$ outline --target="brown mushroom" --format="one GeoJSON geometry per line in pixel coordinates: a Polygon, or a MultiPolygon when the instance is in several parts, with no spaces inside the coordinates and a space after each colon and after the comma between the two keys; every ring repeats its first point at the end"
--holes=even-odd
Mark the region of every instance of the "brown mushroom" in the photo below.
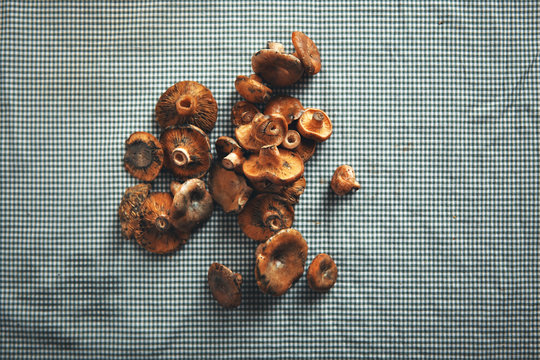
{"type": "Polygon", "coordinates": [[[237,142],[233,138],[225,136],[222,136],[217,139],[215,144],[218,155],[221,159],[222,164],[225,168],[230,170],[239,169],[241,172],[241,167],[245,159],[243,150],[237,142]]]}
{"type": "Polygon", "coordinates": [[[331,187],[334,192],[339,196],[343,196],[353,191],[357,191],[361,186],[356,180],[354,169],[348,165],[342,165],[335,169],[331,182],[331,187]]]}
{"type": "Polygon", "coordinates": [[[208,134],[214,128],[218,111],[217,104],[210,90],[201,84],[193,81],[183,81],[175,84],[165,91],[161,96],[156,106],[156,119],[160,126],[165,129],[172,126],[176,126],[192,124],[198,127],[208,134]]]}
{"type": "Polygon", "coordinates": [[[314,140],[318,142],[322,142],[326,140],[331,136],[332,132],[332,124],[327,114],[322,111],[318,109],[306,109],[297,124],[297,129],[303,137],[314,140]]]}
{"type": "Polygon", "coordinates": [[[122,235],[128,239],[132,239],[139,225],[140,217],[140,207],[147,197],[150,191],[151,185],[143,183],[127,188],[124,194],[118,210],[118,214],[120,219],[121,229],[122,235]]]}
{"type": "Polygon", "coordinates": [[[158,175],[163,165],[164,157],[164,153],[161,145],[157,139],[152,134],[145,132],[134,132],[126,141],[126,152],[124,158],[124,165],[127,171],[133,176],[143,181],[153,181],[158,175]]]}
{"type": "Polygon", "coordinates": [[[254,55],[252,57],[252,68],[255,73],[260,75],[266,82],[278,87],[284,87],[292,85],[301,78],[303,71],[303,67],[301,61],[295,56],[280,52],[281,48],[277,50],[275,46],[271,49],[264,49],[259,51],[254,55]]]}
{"type": "Polygon", "coordinates": [[[298,99],[290,96],[278,96],[271,99],[267,104],[264,110],[265,115],[278,114],[283,115],[289,124],[294,121],[299,119],[304,111],[304,107],[298,99]]]}
{"type": "Polygon", "coordinates": [[[174,251],[187,242],[189,236],[189,232],[180,231],[171,224],[170,212],[173,200],[172,196],[169,193],[159,192],[149,194],[139,209],[140,219],[139,225],[135,232],[135,237],[137,241],[142,247],[151,252],[159,254],[166,254],[174,251]]]}
{"type": "Polygon", "coordinates": [[[301,277],[304,271],[305,262],[307,258],[308,246],[301,233],[294,229],[285,229],[280,231],[271,237],[256,250],[256,254],[255,277],[258,285],[262,292],[270,294],[274,296],[281,296],[301,277]]]}
{"type": "Polygon", "coordinates": [[[294,219],[294,208],[283,198],[277,194],[267,193],[259,194],[248,201],[244,208],[238,215],[238,222],[241,229],[246,236],[258,242],[263,242],[278,231],[292,226],[294,219]]]}
{"type": "Polygon", "coordinates": [[[255,75],[251,75],[250,77],[239,75],[235,81],[235,87],[238,93],[245,99],[251,103],[262,103],[266,102],[271,98],[272,90],[263,84],[262,80],[259,76],[255,75]]]}
{"type": "Polygon", "coordinates": [[[211,292],[214,298],[219,304],[225,308],[233,308],[238,307],[241,303],[241,291],[242,277],[241,275],[230,270],[230,269],[219,263],[214,263],[209,267],[208,274],[208,284],[211,292]]]}
{"type": "Polygon", "coordinates": [[[247,185],[244,177],[232,171],[225,169],[220,163],[215,162],[210,170],[208,181],[210,192],[215,202],[219,204],[226,213],[232,212],[239,213],[244,207],[252,193],[253,189],[247,185]]]}
{"type": "Polygon", "coordinates": [[[314,75],[318,73],[321,69],[321,62],[320,53],[317,47],[313,41],[306,35],[302,32],[298,31],[292,32],[292,40],[294,47],[296,51],[296,55],[300,60],[304,68],[305,73],[309,75],[314,75]]]}
{"type": "Polygon", "coordinates": [[[275,145],[262,147],[259,154],[252,154],[244,163],[242,167],[245,176],[252,182],[259,182],[267,180],[275,184],[284,185],[292,183],[301,177],[304,171],[304,164],[300,157],[293,152],[283,149],[278,149],[275,145]]]}
{"type": "Polygon", "coordinates": [[[238,101],[233,107],[231,111],[231,118],[232,122],[235,127],[242,125],[248,124],[254,119],[256,115],[262,115],[259,110],[256,106],[246,101],[238,101]]]}
{"type": "Polygon", "coordinates": [[[314,154],[316,149],[317,143],[316,141],[302,137],[299,145],[293,150],[304,162],[304,163],[308,161],[314,154]]]}
{"type": "Polygon", "coordinates": [[[295,149],[301,144],[301,139],[302,141],[301,135],[295,130],[289,129],[291,130],[288,130],[281,145],[282,146],[286,149],[290,150],[294,150],[295,149]]]}
{"type": "Polygon", "coordinates": [[[204,181],[197,179],[191,179],[181,184],[177,182],[172,182],[170,188],[174,197],[171,210],[171,223],[179,230],[186,232],[190,232],[204,222],[210,217],[213,210],[213,201],[212,197],[206,188],[204,181]]]}
{"type": "Polygon", "coordinates": [[[278,194],[285,199],[288,203],[293,205],[298,203],[300,197],[303,193],[306,186],[306,182],[305,177],[302,177],[291,184],[287,185],[277,185],[272,183],[268,181],[258,182],[252,183],[253,189],[259,192],[264,193],[273,193],[278,194]]]}
{"type": "Polygon", "coordinates": [[[198,178],[204,176],[210,167],[212,158],[210,150],[210,144],[208,138],[204,132],[198,128],[192,125],[175,128],[170,128],[164,131],[161,136],[160,141],[163,147],[165,155],[165,164],[172,172],[176,176],[181,179],[198,178]]]}
{"type": "Polygon", "coordinates": [[[278,145],[282,143],[288,129],[287,127],[287,123],[284,117],[278,114],[268,115],[255,117],[251,123],[239,126],[235,130],[235,136],[241,147],[248,151],[255,152],[259,151],[263,146],[272,145],[278,145]]]}
{"type": "Polygon", "coordinates": [[[316,256],[310,265],[307,272],[307,278],[308,286],[313,290],[317,292],[328,292],[334,285],[338,276],[338,269],[333,259],[328,255],[323,253],[316,256]]]}

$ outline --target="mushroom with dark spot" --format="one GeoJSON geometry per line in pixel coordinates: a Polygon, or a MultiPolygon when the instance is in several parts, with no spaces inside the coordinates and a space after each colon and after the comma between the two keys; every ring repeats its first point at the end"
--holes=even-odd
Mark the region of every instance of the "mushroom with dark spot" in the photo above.
{"type": "Polygon", "coordinates": [[[181,184],[177,182],[172,182],[170,187],[174,197],[171,212],[171,222],[177,229],[186,232],[190,232],[204,222],[210,217],[213,210],[213,200],[210,194],[207,190],[204,181],[197,179],[191,179],[181,184]]]}
{"type": "Polygon", "coordinates": [[[140,218],[140,208],[150,192],[151,185],[145,183],[133,186],[126,189],[121,201],[118,211],[118,213],[120,220],[122,235],[129,239],[134,238],[135,233],[139,226],[140,218]]]}
{"type": "Polygon", "coordinates": [[[323,253],[316,256],[310,265],[307,272],[307,278],[308,286],[313,290],[317,292],[328,292],[334,285],[338,276],[338,269],[333,259],[328,255],[323,253]]]}
{"type": "Polygon", "coordinates": [[[343,196],[353,191],[357,191],[361,186],[356,180],[356,176],[354,170],[351,166],[347,165],[342,165],[335,169],[334,173],[330,184],[333,191],[339,196],[343,196]]]}
{"type": "Polygon", "coordinates": [[[242,276],[239,274],[234,272],[220,263],[214,263],[209,267],[208,274],[208,284],[211,292],[215,300],[224,308],[233,308],[238,307],[241,303],[241,292],[242,276]]]}
{"type": "Polygon", "coordinates": [[[292,40],[294,47],[296,51],[296,55],[300,60],[304,68],[305,73],[309,75],[314,75],[318,73],[321,69],[321,60],[320,53],[317,47],[313,41],[304,33],[299,31],[292,32],[292,40]]]}
{"type": "Polygon", "coordinates": [[[272,90],[263,84],[262,80],[259,76],[255,75],[251,75],[250,77],[239,75],[235,81],[235,87],[238,93],[245,99],[251,103],[262,103],[266,102],[271,98],[272,90]]]}
{"type": "Polygon", "coordinates": [[[270,182],[269,181],[255,182],[252,183],[253,189],[259,192],[264,193],[273,193],[278,194],[285,199],[288,203],[293,205],[298,203],[301,196],[305,190],[306,185],[306,181],[304,176],[303,176],[291,184],[287,185],[277,185],[270,182]]]}
{"type": "Polygon", "coordinates": [[[164,163],[164,151],[159,141],[152,134],[145,132],[134,132],[126,141],[126,152],[124,156],[124,165],[127,171],[133,176],[143,181],[153,181],[158,175],[164,163]]]}
{"type": "Polygon", "coordinates": [[[290,184],[297,180],[303,175],[304,169],[304,164],[300,157],[294,153],[284,149],[280,149],[274,145],[262,147],[259,154],[252,154],[244,163],[242,167],[245,176],[252,182],[258,182],[266,180],[272,183],[282,185],[290,184]]]}

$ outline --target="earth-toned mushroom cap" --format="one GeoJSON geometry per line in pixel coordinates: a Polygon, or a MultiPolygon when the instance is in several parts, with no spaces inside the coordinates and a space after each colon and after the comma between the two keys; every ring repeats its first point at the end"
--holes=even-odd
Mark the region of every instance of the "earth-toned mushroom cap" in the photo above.
{"type": "Polygon", "coordinates": [[[158,175],[164,163],[164,151],[159,141],[152,134],[145,132],[134,132],[126,141],[126,151],[124,157],[124,165],[127,171],[133,176],[143,181],[153,181],[158,175]]]}
{"type": "Polygon", "coordinates": [[[238,307],[241,303],[241,292],[242,276],[239,274],[234,272],[220,263],[213,263],[208,270],[208,284],[214,298],[219,304],[225,308],[233,308],[238,307]]]}
{"type": "Polygon", "coordinates": [[[313,290],[319,292],[328,292],[334,285],[338,276],[338,269],[333,259],[328,255],[323,253],[316,256],[310,265],[307,272],[307,278],[308,286],[313,290]]]}

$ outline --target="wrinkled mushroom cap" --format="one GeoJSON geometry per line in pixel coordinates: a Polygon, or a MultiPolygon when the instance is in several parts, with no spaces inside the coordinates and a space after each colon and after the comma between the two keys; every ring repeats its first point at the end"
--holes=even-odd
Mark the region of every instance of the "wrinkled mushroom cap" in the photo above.
{"type": "Polygon", "coordinates": [[[292,40],[296,53],[302,64],[305,72],[309,75],[314,75],[318,73],[321,69],[321,60],[320,53],[317,47],[313,41],[306,35],[302,32],[298,31],[292,32],[292,40]]]}
{"type": "Polygon", "coordinates": [[[322,142],[326,140],[331,136],[332,132],[332,124],[327,114],[321,110],[317,109],[306,109],[297,124],[297,129],[303,137],[314,140],[318,142],[322,142]]]}
{"type": "Polygon", "coordinates": [[[255,277],[258,285],[262,292],[270,294],[274,296],[281,296],[301,277],[304,271],[305,262],[307,258],[308,247],[306,242],[300,233],[294,229],[284,229],[279,232],[268,239],[257,251],[255,270],[255,277]]]}
{"type": "Polygon", "coordinates": [[[267,102],[270,98],[272,93],[271,89],[264,85],[259,77],[255,75],[250,77],[239,75],[235,81],[235,87],[237,91],[243,98],[252,103],[262,103],[267,102]]]}
{"type": "Polygon", "coordinates": [[[250,123],[239,126],[235,129],[235,136],[241,147],[248,151],[255,152],[259,151],[264,146],[281,144],[288,131],[287,123],[284,117],[278,114],[271,115],[258,116],[250,123]]]}
{"type": "Polygon", "coordinates": [[[277,184],[284,185],[292,183],[297,180],[303,175],[304,169],[304,164],[300,157],[293,152],[283,149],[278,149],[275,145],[262,147],[259,154],[252,154],[244,163],[242,167],[244,175],[252,182],[260,182],[266,180],[272,183],[277,184]]]}
{"type": "Polygon", "coordinates": [[[278,114],[282,115],[287,120],[288,124],[300,118],[304,110],[304,108],[300,101],[296,98],[289,96],[278,96],[271,99],[266,105],[264,112],[265,115],[278,114]]]}
{"type": "Polygon", "coordinates": [[[262,115],[259,110],[256,106],[246,101],[238,101],[233,107],[231,111],[231,121],[235,127],[247,124],[251,122],[258,114],[262,115]]]}
{"type": "Polygon", "coordinates": [[[242,277],[241,275],[230,270],[230,269],[219,263],[213,263],[208,270],[208,284],[211,292],[214,298],[219,304],[225,308],[235,308],[241,304],[241,291],[242,277]]]}
{"type": "Polygon", "coordinates": [[[248,201],[252,193],[252,188],[248,186],[244,177],[233,171],[225,169],[220,163],[216,162],[212,166],[210,170],[208,181],[210,192],[215,202],[219,204],[223,209],[227,213],[233,212],[238,213],[242,210],[248,201]]]}
{"type": "Polygon", "coordinates": [[[174,197],[171,210],[171,222],[177,229],[185,232],[189,232],[203,223],[210,217],[213,210],[213,200],[210,194],[207,190],[204,181],[197,179],[191,179],[181,184],[177,182],[172,182],[170,187],[174,197]]]}
{"type": "Polygon", "coordinates": [[[342,165],[335,169],[331,182],[331,187],[334,192],[339,196],[343,196],[353,191],[357,191],[361,186],[356,180],[354,169],[348,165],[342,165]]]}
{"type": "Polygon", "coordinates": [[[285,199],[288,203],[293,205],[298,203],[301,196],[305,190],[306,185],[306,181],[304,176],[303,176],[291,184],[287,185],[277,185],[272,183],[268,181],[260,182],[256,182],[252,183],[253,189],[259,192],[264,193],[273,193],[278,194],[285,199]]]}
{"type": "Polygon", "coordinates": [[[333,259],[328,255],[323,253],[316,256],[310,265],[307,272],[307,278],[308,286],[313,290],[319,292],[328,292],[334,285],[338,276],[338,269],[333,259]]]}
{"type": "Polygon", "coordinates": [[[278,87],[284,87],[289,86],[297,82],[301,78],[303,71],[303,67],[301,62],[299,59],[292,55],[282,53],[273,49],[262,49],[252,56],[252,68],[254,72],[262,77],[267,82],[278,87]]]}
{"type": "Polygon", "coordinates": [[[140,220],[140,213],[139,211],[140,207],[147,197],[151,188],[150,184],[139,184],[126,189],[119,207],[118,212],[120,220],[122,235],[129,239],[134,238],[135,232],[138,228],[140,220]]]}
{"type": "Polygon", "coordinates": [[[163,165],[164,159],[164,153],[161,145],[157,139],[152,134],[145,132],[134,132],[126,141],[126,152],[124,158],[124,165],[127,171],[133,176],[143,181],[153,181],[158,175],[163,165]]]}

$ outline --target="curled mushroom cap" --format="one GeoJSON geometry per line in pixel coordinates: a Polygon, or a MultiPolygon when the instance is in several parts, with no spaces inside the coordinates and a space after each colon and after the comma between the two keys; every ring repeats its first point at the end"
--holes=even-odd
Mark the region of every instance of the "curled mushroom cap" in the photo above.
{"type": "Polygon", "coordinates": [[[181,184],[177,182],[172,182],[170,187],[174,197],[171,210],[171,222],[177,229],[185,232],[189,232],[194,228],[201,224],[209,218],[213,210],[213,200],[210,194],[207,190],[204,181],[197,179],[191,179],[181,184]]]}
{"type": "Polygon", "coordinates": [[[231,170],[236,169],[240,169],[245,159],[243,150],[237,142],[233,138],[225,136],[222,136],[217,139],[215,144],[217,153],[221,159],[222,165],[227,169],[231,170]]]}
{"type": "Polygon", "coordinates": [[[270,294],[274,296],[281,296],[301,277],[304,271],[305,262],[307,258],[308,247],[306,241],[298,231],[294,229],[285,229],[280,231],[271,237],[264,243],[260,245],[256,253],[255,277],[258,285],[262,292],[270,294]]]}
{"type": "Polygon", "coordinates": [[[338,273],[337,267],[333,259],[328,255],[323,253],[316,256],[310,265],[307,272],[307,278],[308,286],[313,290],[319,292],[327,292],[333,287],[337,279],[338,273]]]}
{"type": "Polygon", "coordinates": [[[266,240],[271,236],[280,230],[291,227],[294,219],[294,208],[284,199],[277,194],[268,193],[264,194],[260,194],[249,200],[242,211],[238,214],[238,222],[241,229],[246,236],[258,242],[262,242],[266,240]]]}
{"type": "Polygon", "coordinates": [[[263,146],[272,145],[278,145],[282,143],[288,129],[287,127],[287,123],[284,117],[278,114],[271,115],[268,115],[255,117],[251,123],[237,127],[235,130],[235,136],[242,148],[248,151],[255,152],[259,151],[263,146]]]}
{"type": "Polygon", "coordinates": [[[241,292],[240,290],[242,282],[242,276],[239,274],[234,272],[220,263],[213,263],[208,270],[208,284],[214,298],[219,304],[225,308],[235,308],[241,304],[241,292]]]}
{"type": "Polygon", "coordinates": [[[358,190],[361,186],[356,180],[354,169],[348,165],[342,165],[335,169],[331,182],[331,187],[334,192],[339,196],[343,196],[349,193],[349,192],[358,190]]]}
{"type": "Polygon", "coordinates": [[[139,184],[132,187],[127,188],[124,194],[118,210],[118,214],[120,219],[121,229],[122,235],[129,239],[134,237],[135,232],[138,228],[140,220],[140,213],[139,211],[140,207],[147,197],[151,188],[150,184],[139,184]]]}
{"type": "Polygon", "coordinates": [[[189,233],[178,230],[171,224],[170,211],[173,199],[169,193],[158,192],[149,194],[143,203],[140,208],[140,219],[139,226],[135,232],[135,237],[137,241],[142,247],[151,252],[159,254],[165,254],[176,250],[181,246],[186,243],[189,237],[189,233]]]}
{"type": "Polygon", "coordinates": [[[252,68],[255,73],[260,75],[266,82],[278,87],[284,87],[292,85],[300,79],[303,73],[303,67],[301,61],[296,57],[292,55],[283,53],[281,51],[274,49],[264,49],[259,51],[254,55],[252,57],[252,68]]]}
{"type": "Polygon", "coordinates": [[[251,75],[250,77],[239,75],[235,81],[235,87],[237,91],[243,98],[252,103],[262,103],[266,102],[271,98],[272,90],[263,84],[262,80],[259,76],[255,75],[251,75]]]}
{"type": "Polygon", "coordinates": [[[293,152],[283,149],[279,149],[274,145],[262,147],[259,154],[252,154],[244,163],[242,167],[245,176],[252,182],[260,182],[266,180],[272,183],[277,184],[284,185],[292,183],[297,180],[303,175],[304,169],[304,164],[300,157],[293,152]]]}
{"type": "Polygon", "coordinates": [[[231,121],[235,127],[242,125],[248,124],[254,119],[256,115],[262,115],[259,110],[256,106],[246,101],[238,101],[233,107],[231,111],[231,121]]]}
{"type": "Polygon", "coordinates": [[[163,165],[164,159],[164,153],[161,145],[159,142],[153,135],[146,132],[134,132],[126,141],[126,152],[124,158],[124,164],[127,171],[134,177],[144,181],[151,181],[155,179],[159,173],[163,165]]]}
{"type": "Polygon", "coordinates": [[[226,213],[232,212],[239,213],[248,201],[253,191],[247,184],[244,177],[232,171],[226,169],[219,163],[215,162],[210,170],[208,181],[210,192],[215,202],[219,204],[226,213]]]}
{"type": "Polygon", "coordinates": [[[278,96],[271,99],[266,105],[264,112],[265,115],[275,114],[279,114],[285,117],[288,123],[289,124],[294,121],[299,119],[304,111],[304,107],[298,99],[290,96],[278,96]]]}
{"type": "Polygon", "coordinates": [[[162,128],[191,124],[196,126],[208,133],[213,129],[217,118],[218,109],[217,104],[210,90],[201,84],[193,81],[183,81],[175,84],[165,91],[161,96],[156,106],[156,120],[162,128]]]}
{"type": "Polygon", "coordinates": [[[212,158],[210,150],[210,144],[208,138],[204,132],[195,126],[189,125],[176,128],[170,128],[164,131],[161,136],[160,141],[163,147],[165,155],[166,165],[172,172],[176,176],[181,179],[198,178],[204,176],[210,167],[212,158]]]}
{"type": "Polygon", "coordinates": [[[296,51],[296,53],[302,64],[305,72],[309,75],[314,75],[318,73],[321,69],[321,60],[319,51],[317,47],[313,41],[306,35],[302,32],[296,31],[292,33],[292,41],[296,51]]]}
{"type": "Polygon", "coordinates": [[[297,130],[306,138],[314,140],[318,142],[322,142],[326,140],[331,136],[332,132],[332,124],[327,114],[322,111],[318,109],[306,109],[301,117],[298,122],[297,126],[297,130]]]}
{"type": "Polygon", "coordinates": [[[253,188],[257,191],[263,193],[273,193],[278,194],[290,204],[298,204],[300,196],[304,193],[306,185],[306,181],[304,176],[303,176],[291,184],[287,185],[277,185],[272,183],[268,181],[252,183],[253,188]]]}

